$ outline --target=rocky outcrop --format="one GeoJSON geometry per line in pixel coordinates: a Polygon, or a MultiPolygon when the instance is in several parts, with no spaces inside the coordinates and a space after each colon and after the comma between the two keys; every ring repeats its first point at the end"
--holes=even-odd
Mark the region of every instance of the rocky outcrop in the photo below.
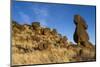
{"type": "Polygon", "coordinates": [[[88,60],[92,58],[96,59],[95,58],[95,48],[91,42],[89,40],[89,36],[86,30],[88,29],[88,25],[87,25],[85,20],[79,15],[75,15],[74,18],[74,22],[76,26],[76,28],[74,34],[74,40],[77,44],[77,45],[81,47],[80,52],[82,53],[80,54],[84,61],[85,60],[86,61],[88,57],[88,60]]]}
{"type": "Polygon", "coordinates": [[[87,49],[91,47],[84,47],[74,44],[68,40],[66,36],[63,36],[59,33],[58,33],[56,29],[51,29],[47,27],[41,27],[40,23],[38,22],[34,22],[30,25],[26,24],[21,25],[14,21],[12,21],[12,64],[15,65],[37,64],[54,63],[71,62],[79,61],[83,61],[94,60],[95,57],[94,56],[95,54],[91,52],[95,51],[93,49],[89,50],[87,49]],[[90,57],[92,58],[89,58],[90,57]]]}
{"type": "Polygon", "coordinates": [[[74,34],[74,41],[77,43],[85,42],[89,40],[89,37],[87,31],[86,31],[88,26],[87,25],[84,19],[79,15],[75,15],[74,18],[74,22],[76,26],[76,28],[74,34]]]}

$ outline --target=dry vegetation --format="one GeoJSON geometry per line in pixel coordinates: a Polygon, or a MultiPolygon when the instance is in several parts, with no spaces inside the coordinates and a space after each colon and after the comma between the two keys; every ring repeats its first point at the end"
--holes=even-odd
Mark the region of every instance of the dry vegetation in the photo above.
{"type": "Polygon", "coordinates": [[[74,45],[68,41],[67,37],[65,36],[63,36],[56,31],[56,29],[52,29],[45,27],[41,27],[39,22],[35,22],[30,25],[26,24],[22,25],[17,23],[18,22],[13,21],[12,24],[12,65],[16,65],[37,64],[55,63],[69,62],[82,61],[86,61],[95,60],[95,47],[93,45],[89,45],[88,47],[80,46],[74,44],[74,45]],[[91,47],[92,46],[92,49],[91,47]]]}

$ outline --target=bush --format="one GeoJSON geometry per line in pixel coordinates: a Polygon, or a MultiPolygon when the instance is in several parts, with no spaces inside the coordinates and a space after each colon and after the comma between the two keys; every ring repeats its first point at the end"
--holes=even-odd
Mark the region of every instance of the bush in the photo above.
{"type": "Polygon", "coordinates": [[[63,36],[63,40],[66,41],[68,40],[66,36],[63,36]]]}
{"type": "Polygon", "coordinates": [[[57,30],[55,29],[53,29],[52,32],[53,35],[57,34],[57,30]]]}
{"type": "Polygon", "coordinates": [[[43,35],[50,33],[50,28],[44,28],[42,32],[43,35]]]}
{"type": "Polygon", "coordinates": [[[12,21],[12,27],[14,28],[15,27],[19,29],[21,28],[21,25],[16,22],[17,21],[12,21]]]}
{"type": "Polygon", "coordinates": [[[48,48],[48,42],[46,40],[45,42],[41,42],[38,47],[39,50],[43,50],[48,48]]]}
{"type": "Polygon", "coordinates": [[[40,22],[32,22],[32,26],[34,30],[35,29],[36,30],[39,26],[40,28],[40,22]]]}

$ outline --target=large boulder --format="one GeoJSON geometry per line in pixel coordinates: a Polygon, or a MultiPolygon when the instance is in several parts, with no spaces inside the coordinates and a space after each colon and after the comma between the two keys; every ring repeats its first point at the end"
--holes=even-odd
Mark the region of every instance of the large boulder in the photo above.
{"type": "Polygon", "coordinates": [[[84,42],[89,40],[89,37],[87,31],[86,31],[88,26],[87,25],[84,19],[79,15],[75,15],[74,18],[74,22],[76,26],[76,28],[74,34],[74,41],[77,43],[84,42]]]}
{"type": "Polygon", "coordinates": [[[87,26],[85,19],[84,21],[84,17],[83,19],[80,15],[75,15],[74,18],[74,22],[76,26],[76,28],[74,34],[74,40],[78,45],[79,47],[80,45],[81,50],[79,51],[80,55],[79,55],[82,59],[83,61],[90,60],[94,60],[96,56],[95,55],[96,51],[95,53],[95,46],[93,46],[93,44],[89,41],[89,37],[87,31],[86,31],[88,27],[88,24],[87,26]]]}

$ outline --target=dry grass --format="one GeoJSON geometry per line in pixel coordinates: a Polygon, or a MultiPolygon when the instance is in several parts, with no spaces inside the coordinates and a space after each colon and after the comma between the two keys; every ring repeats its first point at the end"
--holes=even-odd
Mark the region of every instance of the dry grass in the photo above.
{"type": "Polygon", "coordinates": [[[13,63],[14,65],[19,64],[40,64],[51,63],[55,63],[68,62],[70,61],[70,53],[68,56],[69,51],[68,53],[65,48],[63,49],[64,48],[60,49],[61,48],[57,49],[53,49],[49,50],[38,51],[38,50],[33,52],[21,54],[23,53],[20,54],[18,53],[13,54],[13,58],[12,56],[13,60],[13,63]]]}
{"type": "Polygon", "coordinates": [[[76,61],[80,61],[84,60],[85,57],[85,60],[89,59],[93,59],[95,55],[95,51],[85,47],[83,48],[79,47],[81,46],[73,45],[67,40],[67,37],[60,35],[59,34],[55,29],[53,30],[52,30],[48,28],[47,28],[40,27],[40,25],[36,25],[40,23],[33,24],[35,23],[31,24],[34,26],[28,25],[20,25],[16,23],[13,23],[12,36],[12,64],[15,65],[19,65],[36,64],[41,64],[54,63],[71,62],[76,61]],[[90,57],[92,58],[89,58],[90,57]]]}

